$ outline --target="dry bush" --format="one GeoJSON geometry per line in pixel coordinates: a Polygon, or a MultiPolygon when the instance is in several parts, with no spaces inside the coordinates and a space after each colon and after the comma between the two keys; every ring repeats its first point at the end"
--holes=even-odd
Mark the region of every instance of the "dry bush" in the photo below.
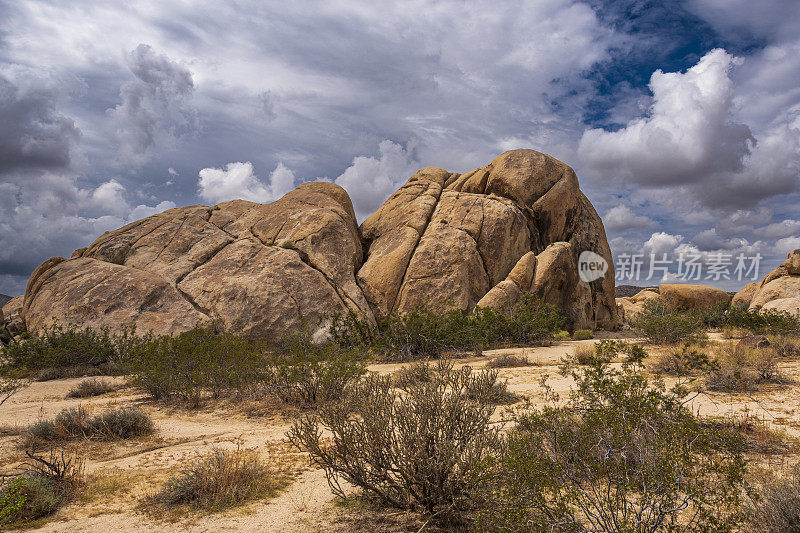
{"type": "Polygon", "coordinates": [[[108,410],[98,415],[92,416],[82,407],[63,409],[53,420],[42,420],[31,425],[27,432],[27,444],[32,446],[45,442],[60,442],[79,439],[89,439],[106,441],[127,439],[149,435],[154,431],[154,425],[152,420],[144,411],[133,407],[108,410]]]}
{"type": "Polygon", "coordinates": [[[414,361],[409,365],[402,368],[393,373],[391,377],[392,385],[402,390],[406,390],[415,385],[421,383],[430,383],[434,378],[435,371],[427,361],[414,361]]]}
{"type": "Polygon", "coordinates": [[[289,478],[286,474],[271,467],[263,461],[255,450],[244,450],[238,447],[234,450],[215,449],[209,455],[200,458],[187,466],[177,475],[168,480],[156,495],[152,497],[148,503],[167,507],[185,505],[209,511],[216,511],[240,505],[253,500],[271,497],[288,484],[289,478]]]}
{"type": "Polygon", "coordinates": [[[800,337],[781,335],[769,335],[768,339],[772,347],[778,355],[780,357],[786,359],[793,359],[800,358],[800,337]]]}
{"type": "Polygon", "coordinates": [[[573,351],[573,356],[575,360],[578,364],[584,365],[588,364],[592,361],[595,356],[595,344],[580,344],[574,346],[573,351]]]}
{"type": "Polygon", "coordinates": [[[753,392],[757,390],[759,385],[766,384],[786,385],[792,382],[779,368],[777,353],[771,347],[761,348],[753,348],[739,345],[735,342],[725,342],[717,345],[714,351],[716,367],[707,377],[706,383],[709,388],[726,392],[753,392]]]}
{"type": "Polygon", "coordinates": [[[486,368],[491,368],[495,369],[502,368],[511,368],[516,367],[531,366],[532,364],[525,355],[516,355],[505,353],[491,360],[486,363],[486,368]]]}
{"type": "Polygon", "coordinates": [[[660,356],[651,367],[652,371],[658,374],[663,374],[673,376],[683,376],[690,375],[699,371],[716,370],[716,363],[710,359],[707,353],[696,349],[691,344],[685,344],[680,351],[672,350],[660,356]]]}
{"type": "Polygon", "coordinates": [[[771,427],[763,420],[748,413],[738,415],[719,417],[709,417],[701,419],[701,426],[705,429],[720,435],[734,435],[742,438],[745,452],[769,456],[782,456],[800,451],[800,440],[788,434],[785,430],[771,427]]]}
{"type": "Polygon", "coordinates": [[[63,449],[59,451],[52,450],[47,458],[26,451],[28,459],[21,465],[19,473],[1,477],[0,484],[0,526],[17,526],[50,515],[73,497],[83,480],[83,460],[66,453],[63,449]]]}
{"type": "Polygon", "coordinates": [[[548,406],[518,410],[515,417],[517,425],[504,434],[497,454],[478,468],[481,482],[477,484],[475,525],[479,531],[581,532],[596,531],[633,532],[677,531],[688,532],[730,531],[736,526],[745,465],[740,437],[703,427],[686,405],[686,392],[678,389],[668,391],[660,380],[651,385],[634,364],[623,363],[621,371],[596,358],[590,367],[564,367],[564,374],[571,374],[576,384],[565,403],[545,384],[548,406]]]}
{"type": "Polygon", "coordinates": [[[102,380],[95,378],[87,379],[82,381],[70,390],[67,395],[67,398],[85,398],[97,396],[113,392],[120,388],[107,380],[102,380]]]}
{"type": "Polygon", "coordinates": [[[786,533],[800,531],[800,466],[795,466],[790,475],[783,478],[777,478],[771,474],[761,479],[757,485],[757,490],[746,503],[745,508],[749,530],[761,533],[786,533]]]}
{"type": "Polygon", "coordinates": [[[451,523],[459,522],[470,503],[469,495],[473,487],[472,473],[497,441],[498,429],[489,424],[494,408],[490,403],[497,373],[484,373],[477,377],[466,367],[455,370],[449,362],[446,367],[435,373],[431,382],[417,382],[404,393],[392,388],[390,378],[372,374],[349,387],[342,401],[323,406],[317,414],[307,416],[294,424],[288,434],[289,441],[300,450],[310,452],[312,463],[322,468],[335,495],[345,497],[342,480],[361,489],[364,495],[387,506],[407,510],[419,510],[451,523]],[[322,441],[323,430],[333,436],[333,441],[322,441]]]}
{"type": "Polygon", "coordinates": [[[722,328],[721,334],[723,338],[728,339],[740,339],[748,335],[752,334],[748,329],[737,327],[730,326],[726,326],[722,328]]]}

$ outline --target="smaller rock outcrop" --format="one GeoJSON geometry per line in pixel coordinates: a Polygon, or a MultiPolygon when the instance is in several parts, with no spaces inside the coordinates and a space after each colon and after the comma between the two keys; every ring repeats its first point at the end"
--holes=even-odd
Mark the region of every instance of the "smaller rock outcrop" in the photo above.
{"type": "Polygon", "coordinates": [[[751,283],[747,285],[733,297],[734,305],[746,306],[751,310],[762,309],[767,310],[771,309],[781,311],[800,316],[800,249],[796,249],[788,254],[786,261],[765,276],[761,282],[751,283]]]}
{"type": "Polygon", "coordinates": [[[703,285],[683,284],[663,284],[659,286],[659,294],[661,299],[664,303],[668,310],[673,311],[681,309],[698,310],[709,310],[720,304],[728,303],[732,297],[726,291],[713,287],[703,285]]]}
{"type": "Polygon", "coordinates": [[[4,325],[7,330],[13,335],[17,335],[25,331],[25,323],[22,314],[24,296],[19,296],[9,300],[2,308],[0,311],[0,325],[4,325]]]}

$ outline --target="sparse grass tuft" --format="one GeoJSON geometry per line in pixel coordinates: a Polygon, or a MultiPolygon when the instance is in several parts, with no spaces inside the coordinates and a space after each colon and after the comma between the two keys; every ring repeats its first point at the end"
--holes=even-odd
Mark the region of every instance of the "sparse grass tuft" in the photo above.
{"type": "Polygon", "coordinates": [[[67,395],[67,398],[85,398],[97,396],[113,392],[120,388],[107,380],[93,379],[87,379],[82,381],[70,390],[67,395]]]}
{"type": "Polygon", "coordinates": [[[795,466],[788,476],[780,478],[771,473],[759,480],[755,494],[751,495],[745,506],[745,511],[749,531],[764,533],[783,533],[800,531],[800,466],[795,466]]]}
{"type": "Polygon", "coordinates": [[[256,451],[238,448],[234,450],[215,449],[210,454],[195,461],[186,467],[177,475],[168,480],[161,489],[152,499],[151,504],[168,507],[187,505],[193,508],[213,512],[241,505],[249,501],[270,497],[274,495],[288,484],[288,476],[271,468],[261,459],[256,451]]]}
{"type": "Polygon", "coordinates": [[[687,376],[699,371],[717,370],[718,364],[711,360],[706,352],[695,349],[692,345],[687,343],[678,351],[672,350],[658,358],[650,369],[655,373],[673,376],[687,376]]]}
{"type": "Polygon", "coordinates": [[[795,359],[800,358],[800,337],[783,335],[769,335],[768,339],[772,347],[779,357],[786,359],[795,359]]]}
{"type": "Polygon", "coordinates": [[[736,392],[740,393],[755,392],[763,384],[785,385],[793,382],[781,371],[778,365],[778,357],[774,349],[770,347],[762,348],[755,348],[739,345],[735,342],[719,343],[715,348],[715,369],[706,377],[706,384],[711,389],[726,392],[736,392]]]}
{"type": "Polygon", "coordinates": [[[93,417],[82,407],[63,409],[53,420],[42,420],[29,426],[27,433],[27,444],[32,446],[43,443],[61,442],[80,439],[89,439],[107,441],[127,439],[149,435],[154,432],[154,425],[151,418],[142,410],[131,407],[127,408],[111,409],[93,417]]]}
{"type": "Polygon", "coordinates": [[[507,368],[531,366],[532,364],[525,355],[515,355],[505,353],[491,360],[486,363],[486,368],[507,368]]]}

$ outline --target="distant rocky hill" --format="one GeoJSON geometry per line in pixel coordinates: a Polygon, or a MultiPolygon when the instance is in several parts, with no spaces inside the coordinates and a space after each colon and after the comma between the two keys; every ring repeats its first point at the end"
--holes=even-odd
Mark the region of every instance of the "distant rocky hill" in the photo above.
{"type": "Polygon", "coordinates": [[[577,258],[584,251],[594,252],[613,264],[602,221],[580,188],[572,167],[534,150],[515,150],[503,153],[484,167],[462,174],[431,167],[418,171],[359,227],[347,191],[329,182],[304,183],[277,201],[265,205],[237,199],[214,206],[192,206],[172,209],[104,234],[88,247],[76,250],[69,259],[53,258],[42,263],[32,274],[20,313],[28,330],[35,334],[54,321],[114,329],[135,326],[139,332],[176,333],[208,321],[261,336],[275,337],[305,324],[327,331],[320,319],[333,313],[352,312],[370,322],[425,306],[435,311],[457,308],[469,311],[477,305],[507,313],[525,293],[560,307],[570,328],[615,327],[617,319],[613,273],[590,283],[578,277],[577,258]]]}
{"type": "Polygon", "coordinates": [[[616,285],[615,290],[615,297],[618,298],[627,297],[631,297],[646,289],[657,291],[657,287],[651,287],[632,285],[616,285]]]}
{"type": "Polygon", "coordinates": [[[13,298],[4,294],[0,294],[0,308],[2,308],[6,303],[12,299],[13,298]]]}

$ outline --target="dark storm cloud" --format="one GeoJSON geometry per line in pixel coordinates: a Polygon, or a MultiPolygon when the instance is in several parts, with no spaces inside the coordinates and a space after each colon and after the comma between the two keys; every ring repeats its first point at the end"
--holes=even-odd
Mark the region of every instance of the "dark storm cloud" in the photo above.
{"type": "Polygon", "coordinates": [[[576,167],[583,188],[605,218],[614,249],[692,246],[694,235],[703,246],[756,247],[777,257],[795,236],[800,98],[796,91],[800,53],[796,17],[783,16],[773,4],[761,6],[761,18],[748,0],[534,0],[519,2],[416,0],[409,2],[216,2],[102,3],[86,0],[67,3],[22,0],[0,5],[0,74],[13,81],[18,101],[28,88],[19,79],[59,80],[38,90],[51,95],[48,111],[34,115],[27,125],[42,129],[34,139],[52,139],[54,150],[31,150],[29,160],[14,146],[14,175],[25,178],[0,191],[0,288],[21,286],[25,270],[50,255],[66,253],[108,229],[159,208],[163,201],[188,204],[236,195],[269,200],[295,183],[322,177],[347,187],[361,217],[372,210],[417,167],[434,165],[462,172],[481,165],[506,148],[529,147],[549,152],[576,167]],[[716,62],[702,60],[717,47],[716,62]],[[34,166],[34,156],[52,158],[34,166]],[[660,84],[647,85],[656,71],[660,84]]]}
{"type": "Polygon", "coordinates": [[[157,140],[163,141],[191,130],[195,124],[195,113],[188,103],[194,89],[194,85],[190,71],[161,54],[156,53],[151,47],[141,43],[130,55],[129,62],[130,69],[136,79],[122,85],[120,89],[121,103],[109,111],[113,129],[112,140],[119,150],[121,159],[126,163],[141,164],[145,160],[147,151],[155,145],[157,140]]]}
{"type": "Polygon", "coordinates": [[[0,74],[0,153],[0,181],[4,174],[32,171],[62,169],[69,166],[71,150],[80,137],[80,132],[71,119],[58,113],[55,106],[57,95],[53,88],[48,86],[44,80],[30,79],[19,85],[0,74]]]}

